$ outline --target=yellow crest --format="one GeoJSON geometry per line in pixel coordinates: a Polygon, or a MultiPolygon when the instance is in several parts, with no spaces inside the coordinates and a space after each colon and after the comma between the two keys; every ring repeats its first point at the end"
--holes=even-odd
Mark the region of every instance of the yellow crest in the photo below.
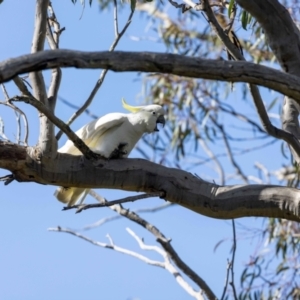
{"type": "Polygon", "coordinates": [[[144,107],[142,106],[135,106],[135,107],[128,104],[126,102],[124,98],[122,98],[122,103],[124,108],[129,111],[133,113],[135,113],[139,111],[144,107]]]}

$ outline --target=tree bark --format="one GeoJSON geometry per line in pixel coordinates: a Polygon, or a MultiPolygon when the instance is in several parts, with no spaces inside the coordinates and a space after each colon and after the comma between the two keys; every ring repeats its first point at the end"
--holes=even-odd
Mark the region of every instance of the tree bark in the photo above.
{"type": "Polygon", "coordinates": [[[102,52],[85,52],[70,50],[50,50],[22,56],[4,61],[0,63],[0,83],[8,81],[12,79],[19,74],[40,70],[62,67],[72,67],[86,69],[96,69],[98,68],[107,69],[118,72],[126,72],[130,71],[141,72],[155,72],[171,74],[195,78],[199,78],[232,82],[245,82],[260,85],[272,89],[295,99],[300,104],[300,81],[299,77],[284,73],[278,70],[248,62],[236,61],[209,60],[172,54],[167,54],[146,52],[142,53],[134,52],[110,52],[106,51],[102,52]]]}
{"type": "Polygon", "coordinates": [[[11,171],[18,182],[32,182],[62,186],[75,186],[87,188],[105,188],[139,192],[163,192],[165,196],[163,198],[171,202],[176,203],[203,215],[220,219],[230,219],[249,216],[257,216],[283,218],[300,221],[299,215],[300,191],[293,188],[268,185],[249,185],[221,186],[207,182],[185,171],[177,169],[164,167],[142,159],[102,160],[93,163],[82,156],[74,156],[66,154],[58,154],[57,158],[50,164],[44,164],[35,158],[34,148],[28,148],[14,144],[0,141],[0,167],[11,171]]]}

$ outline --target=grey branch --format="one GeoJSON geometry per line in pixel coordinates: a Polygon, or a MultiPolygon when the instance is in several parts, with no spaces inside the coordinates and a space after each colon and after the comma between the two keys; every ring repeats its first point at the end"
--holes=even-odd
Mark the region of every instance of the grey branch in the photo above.
{"type": "Polygon", "coordinates": [[[87,160],[82,159],[82,156],[75,156],[59,153],[51,164],[41,165],[34,155],[34,148],[28,148],[0,140],[0,168],[6,169],[12,172],[17,180],[21,182],[34,182],[59,186],[75,186],[85,188],[106,188],[148,193],[165,193],[164,199],[190,209],[200,214],[219,219],[230,219],[249,216],[255,216],[281,218],[298,221],[300,220],[300,191],[295,188],[271,185],[244,185],[222,186],[202,180],[185,171],[156,164],[146,160],[140,159],[105,160],[101,159],[93,163],[87,160]]]}
{"type": "MultiPolygon", "coordinates": [[[[46,36],[47,20],[47,11],[49,3],[49,0],[36,0],[36,11],[34,27],[34,31],[31,50],[31,53],[36,54],[42,53],[44,49],[45,40],[46,36]]],[[[55,138],[54,130],[54,126],[47,117],[42,114],[39,114],[40,128],[38,144],[41,155],[41,159],[45,162],[50,159],[50,160],[56,155],[57,145],[55,138]]],[[[40,70],[32,70],[29,75],[31,82],[33,90],[33,96],[42,103],[50,110],[54,111],[54,106],[48,98],[47,95],[44,78],[40,70]]]]}
{"type": "Polygon", "coordinates": [[[195,291],[184,279],[181,274],[171,262],[168,252],[167,252],[156,246],[148,245],[145,244],[142,239],[135,234],[130,228],[126,228],[126,229],[131,236],[136,240],[142,250],[147,250],[154,251],[161,255],[163,257],[164,261],[163,266],[168,272],[172,274],[180,286],[189,294],[193,297],[198,300],[204,300],[204,298],[201,293],[200,291],[195,291]]]}
{"type": "Polygon", "coordinates": [[[121,204],[125,203],[132,202],[148,198],[157,197],[162,197],[165,195],[162,193],[156,193],[152,194],[145,194],[134,196],[132,196],[116,200],[93,204],[83,204],[75,205],[67,207],[64,207],[63,210],[77,209],[75,213],[79,213],[85,210],[93,208],[106,207],[112,206],[117,204],[121,204]]]}
{"type": "MultiPolygon", "coordinates": [[[[64,29],[65,28],[61,29],[59,23],[56,18],[52,5],[51,1],[48,7],[50,14],[49,18],[47,18],[46,33],[47,38],[50,48],[54,50],[59,48],[59,41],[60,35],[64,29]],[[53,27],[53,32],[52,30],[53,27]]],[[[59,89],[61,81],[62,75],[61,69],[59,68],[54,68],[56,69],[52,69],[51,79],[51,83],[49,88],[48,91],[48,98],[49,108],[54,112],[55,107],[59,89]]]]}
{"type": "Polygon", "coordinates": [[[110,235],[106,235],[109,241],[109,244],[99,242],[85,236],[75,231],[65,228],[57,227],[55,228],[48,228],[49,231],[62,232],[70,234],[82,239],[94,245],[105,248],[113,250],[136,258],[150,265],[159,267],[165,269],[173,275],[180,286],[188,293],[193,297],[198,300],[204,300],[204,299],[200,292],[196,292],[183,278],[176,268],[172,265],[168,256],[167,253],[160,248],[156,246],[152,246],[146,245],[130,228],[126,228],[127,232],[137,241],[139,245],[142,250],[147,250],[154,251],[161,255],[164,259],[163,262],[152,260],[143,255],[138,253],[116,245],[110,235]]]}
{"type": "MultiPolygon", "coordinates": [[[[265,107],[257,86],[253,84],[249,84],[249,88],[259,117],[262,124],[267,133],[272,136],[276,138],[281,139],[285,141],[292,147],[293,151],[300,162],[300,143],[298,139],[294,135],[289,132],[280,129],[275,127],[271,122],[269,118],[265,107]]],[[[230,53],[236,60],[245,61],[243,56],[238,49],[230,40],[221,27],[216,19],[212,10],[209,4],[208,0],[203,0],[204,11],[206,12],[208,20],[211,25],[230,53]]]]}
{"type": "MultiPolygon", "coordinates": [[[[116,205],[114,206],[110,206],[110,208],[119,214],[138,224],[148,230],[152,234],[156,237],[158,243],[160,243],[163,248],[168,254],[172,260],[177,266],[181,270],[192,280],[205,292],[209,299],[216,299],[216,297],[210,288],[202,278],[197,274],[187,265],[183,262],[176,252],[172,246],[170,241],[153,225],[148,222],[135,213],[123,208],[121,205],[116,205]]],[[[100,201],[102,201],[102,197],[95,193],[94,192],[94,197],[100,201]]]]}
{"type": "Polygon", "coordinates": [[[44,114],[50,121],[64,132],[67,136],[74,144],[84,155],[87,159],[97,160],[100,156],[97,154],[91,151],[79,137],[72,131],[68,125],[67,125],[61,120],[54,115],[43,103],[32,97],[22,96],[14,96],[16,97],[10,99],[10,101],[19,101],[27,103],[35,107],[40,112],[44,114]]]}
{"type": "MultiPolygon", "coordinates": [[[[95,85],[87,100],[85,102],[71,117],[68,121],[67,124],[69,125],[73,123],[76,118],[80,116],[89,106],[92,102],[96,94],[101,87],[103,82],[104,82],[106,75],[109,69],[107,68],[101,72],[100,76],[95,85]]],[[[118,25],[117,3],[118,2],[114,1],[114,17],[115,35],[115,39],[112,44],[109,50],[109,52],[113,52],[122,37],[131,23],[134,12],[134,10],[130,13],[127,21],[124,27],[120,33],[119,34],[118,25]]],[[[56,136],[56,139],[59,140],[62,135],[62,131],[59,131],[56,136]]]]}
{"type": "MultiPolygon", "coordinates": [[[[205,292],[209,299],[216,299],[216,297],[204,280],[199,276],[188,266],[183,262],[176,252],[172,246],[170,241],[154,226],[138,215],[136,213],[123,208],[121,204],[118,204],[109,207],[120,215],[138,224],[148,230],[152,234],[154,235],[157,240],[161,245],[167,255],[164,255],[162,250],[156,247],[154,248],[165,257],[168,257],[168,262],[170,257],[180,270],[181,270],[192,280],[205,292]]],[[[201,295],[193,290],[188,288],[181,277],[179,278],[175,277],[178,282],[183,288],[187,288],[188,292],[196,296],[198,300],[201,295]]],[[[100,195],[93,191],[91,194],[95,199],[101,203],[112,203],[113,201],[108,202],[100,195]]],[[[175,275],[173,266],[171,267],[169,262],[168,265],[168,270],[174,275],[175,275]]]]}
{"type": "MultiPolygon", "coordinates": [[[[108,222],[117,220],[123,217],[120,215],[113,215],[99,220],[91,224],[87,225],[82,229],[85,230],[89,230],[96,227],[99,227],[108,222]]],[[[134,213],[144,213],[155,212],[169,207],[174,205],[173,203],[167,202],[162,205],[156,206],[154,207],[144,208],[133,210],[134,213]]],[[[95,193],[92,189],[89,194],[92,195],[92,193],[91,192],[95,193]]]]}
{"type": "Polygon", "coordinates": [[[263,86],[274,90],[294,98],[300,103],[300,79],[296,76],[291,75],[272,68],[243,61],[232,61],[212,60],[190,57],[186,57],[181,55],[144,52],[123,52],[119,51],[111,52],[85,52],[70,50],[62,50],[50,50],[22,56],[4,61],[0,62],[0,83],[8,81],[18,75],[36,70],[42,70],[60,67],[73,67],[85,69],[107,69],[118,72],[134,71],[139,72],[146,72],[150,73],[155,72],[170,74],[195,78],[199,78],[232,82],[246,82],[263,86]]]}
{"type": "MultiPolygon", "coordinates": [[[[297,27],[286,8],[276,0],[267,0],[262,2],[258,0],[246,1],[248,0],[237,0],[237,3],[255,17],[264,30],[269,44],[282,68],[286,72],[300,77],[300,51],[299,47],[300,39],[300,33],[297,27]]],[[[287,97],[285,99],[283,107],[282,118],[283,129],[294,135],[298,142],[300,141],[300,130],[298,118],[299,116],[299,102],[296,98],[291,96],[291,98],[287,97]]],[[[300,153],[293,147],[292,151],[295,161],[300,162],[300,153]]]]}

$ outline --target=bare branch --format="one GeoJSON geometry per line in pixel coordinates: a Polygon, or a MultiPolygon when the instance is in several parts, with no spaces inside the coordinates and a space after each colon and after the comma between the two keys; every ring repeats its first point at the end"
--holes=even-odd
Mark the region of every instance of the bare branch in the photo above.
{"type": "Polygon", "coordinates": [[[2,177],[0,177],[0,181],[4,181],[4,185],[7,185],[11,183],[15,178],[13,174],[9,174],[11,175],[6,175],[2,177]]]}
{"type": "Polygon", "coordinates": [[[98,242],[83,235],[72,230],[65,228],[59,227],[55,227],[57,228],[48,228],[48,231],[52,231],[69,233],[70,234],[82,239],[96,246],[97,246],[117,251],[118,252],[132,256],[141,260],[147,263],[148,264],[157,266],[163,268],[164,264],[158,261],[151,260],[144,256],[140,254],[121,247],[115,245],[109,235],[107,236],[110,242],[110,244],[109,244],[98,242]]]}
{"type": "MultiPolygon", "coordinates": [[[[163,248],[178,267],[180,269],[192,280],[206,293],[209,299],[217,299],[213,293],[209,287],[201,277],[200,277],[191,269],[183,262],[171,245],[170,241],[167,239],[165,237],[157,228],[135,213],[123,208],[121,205],[115,205],[110,208],[123,216],[140,225],[146,229],[156,237],[158,242],[162,245],[163,248]]],[[[97,198],[97,193],[95,197],[97,198]]]]}
{"type": "Polygon", "coordinates": [[[139,200],[155,197],[162,197],[165,195],[162,193],[156,193],[152,194],[145,194],[134,196],[132,196],[116,200],[102,203],[90,204],[82,204],[64,207],[63,210],[77,209],[75,213],[79,213],[85,210],[93,208],[106,207],[112,206],[117,204],[121,204],[129,202],[133,202],[139,200]]]}
{"type": "Polygon", "coordinates": [[[212,160],[215,162],[217,169],[219,173],[220,179],[220,184],[223,185],[225,184],[225,174],[222,166],[219,160],[213,152],[208,146],[205,140],[204,139],[200,139],[199,142],[201,145],[203,149],[210,158],[212,160]]]}
{"type": "MultiPolygon", "coordinates": [[[[47,11],[49,0],[36,0],[36,11],[35,20],[34,33],[32,42],[31,53],[35,53],[43,51],[46,33],[47,15],[47,11]]],[[[47,97],[45,85],[43,77],[41,72],[31,72],[30,75],[31,82],[33,89],[35,97],[41,102],[46,103],[47,97]]]]}
{"type": "MultiPolygon", "coordinates": [[[[47,117],[42,114],[39,114],[40,125],[39,138],[38,142],[39,150],[42,154],[41,159],[44,161],[51,159],[56,155],[57,147],[57,143],[55,139],[54,126],[47,117]]],[[[31,53],[41,53],[43,52],[46,34],[47,20],[47,9],[49,4],[49,0],[36,0],[36,11],[34,28],[34,32],[31,50],[31,53]]],[[[43,76],[40,70],[34,70],[29,74],[33,90],[33,96],[37,99],[49,109],[54,112],[54,103],[47,96],[45,84],[43,76]]]]}
{"type": "Polygon", "coordinates": [[[2,89],[5,96],[6,101],[5,102],[1,102],[0,100],[0,104],[6,105],[7,106],[13,109],[16,115],[18,127],[17,125],[17,142],[19,143],[21,139],[21,129],[20,116],[21,114],[24,124],[25,131],[24,138],[24,145],[27,146],[28,144],[28,142],[29,130],[27,117],[25,113],[11,102],[9,98],[9,96],[4,85],[2,83],[1,85],[2,89]]]}
{"type": "Polygon", "coordinates": [[[223,126],[219,125],[218,126],[219,130],[220,129],[227,152],[228,157],[231,163],[234,167],[235,168],[237,173],[246,184],[249,183],[247,176],[245,175],[240,167],[236,161],[232,152],[231,147],[229,143],[228,139],[224,130],[223,126]]]}
{"type": "Polygon", "coordinates": [[[2,118],[1,117],[0,115],[0,135],[1,139],[3,139],[5,141],[9,141],[8,137],[5,135],[4,128],[4,122],[2,118]]]}
{"type": "Polygon", "coordinates": [[[27,103],[35,107],[40,112],[44,114],[50,121],[64,132],[67,136],[74,144],[83,154],[87,159],[97,159],[101,158],[101,156],[91,151],[79,137],[72,131],[68,125],[67,125],[53,114],[43,103],[39,101],[34,98],[25,96],[14,96],[16,97],[10,99],[10,101],[19,101],[27,103]]]}
{"type": "MultiPolygon", "coordinates": [[[[117,214],[117,215],[112,216],[101,219],[100,220],[93,223],[94,224],[87,225],[82,229],[84,230],[89,230],[96,227],[99,227],[108,222],[120,219],[122,216],[117,214]]],[[[133,210],[133,212],[138,213],[155,212],[169,207],[175,204],[168,202],[165,204],[153,207],[133,210]]],[[[95,195],[98,195],[92,190],[90,190],[89,194],[95,197],[95,195]]]]}
{"type": "Polygon", "coordinates": [[[231,280],[230,284],[233,290],[234,299],[237,300],[238,300],[237,294],[236,293],[234,277],[234,266],[236,250],[236,235],[235,222],[236,221],[232,220],[233,238],[232,256],[231,262],[230,262],[231,280]]]}
{"type": "Polygon", "coordinates": [[[136,252],[117,246],[113,241],[110,235],[106,235],[110,243],[108,244],[99,242],[89,238],[79,233],[69,229],[58,227],[54,228],[48,228],[48,231],[63,232],[68,233],[84,240],[96,246],[97,246],[113,250],[136,258],[150,265],[151,265],[163,268],[170,272],[175,277],[177,281],[184,290],[196,299],[200,300],[204,300],[203,296],[198,292],[194,291],[192,287],[183,279],[181,275],[174,267],[170,262],[168,257],[163,250],[156,246],[151,246],[144,244],[142,240],[131,230],[128,228],[126,229],[132,237],[133,236],[143,250],[150,250],[155,251],[161,255],[162,255],[166,262],[155,261],[148,258],[136,252]]]}
{"type": "Polygon", "coordinates": [[[12,79],[22,94],[23,95],[30,97],[34,97],[33,96],[29,91],[25,83],[24,84],[24,80],[21,77],[17,76],[16,77],[12,79]]]}
{"type": "MultiPolygon", "coordinates": [[[[50,14],[49,18],[47,20],[46,30],[46,34],[49,45],[52,50],[60,48],[59,47],[59,41],[60,35],[65,28],[60,29],[60,25],[56,18],[52,5],[51,1],[48,7],[50,14]],[[54,32],[53,33],[51,27],[53,27],[54,32]]],[[[54,112],[55,107],[61,80],[62,76],[62,73],[60,68],[54,68],[56,69],[52,69],[51,82],[50,86],[48,90],[48,96],[49,108],[54,112]]]]}
{"type": "MultiPolygon", "coordinates": [[[[67,124],[69,125],[73,123],[75,119],[81,115],[88,107],[92,102],[96,94],[102,85],[104,81],[109,68],[105,68],[101,73],[100,76],[95,85],[91,93],[88,98],[85,102],[71,117],[68,121],[67,124]]],[[[116,36],[114,41],[109,50],[109,52],[113,52],[117,45],[131,23],[134,12],[134,10],[132,10],[124,27],[120,33],[118,31],[118,27],[117,8],[117,4],[115,0],[114,2],[115,6],[114,7],[114,18],[115,32],[116,36]]],[[[59,140],[62,135],[62,131],[59,131],[56,136],[56,139],[59,140]]]]}
{"type": "Polygon", "coordinates": [[[118,72],[137,71],[150,73],[155,72],[197,78],[234,82],[247,82],[253,84],[257,84],[269,88],[291,97],[300,102],[300,79],[296,76],[291,75],[265,66],[243,61],[234,61],[212,60],[191,57],[187,57],[180,55],[145,52],[141,53],[137,52],[84,52],[69,50],[50,50],[22,56],[4,61],[0,62],[0,83],[8,81],[17,75],[37,70],[42,70],[60,67],[73,67],[85,69],[95,69],[100,68],[112,70],[118,72]]]}
{"type": "Polygon", "coordinates": [[[148,245],[145,244],[142,239],[137,236],[131,229],[127,228],[126,229],[132,237],[133,236],[138,243],[141,249],[146,250],[154,251],[161,255],[164,259],[165,260],[164,264],[164,268],[173,275],[180,286],[189,294],[196,299],[200,300],[204,300],[204,298],[201,293],[194,290],[183,278],[179,271],[174,267],[169,258],[168,253],[164,251],[160,248],[156,246],[148,245]]]}

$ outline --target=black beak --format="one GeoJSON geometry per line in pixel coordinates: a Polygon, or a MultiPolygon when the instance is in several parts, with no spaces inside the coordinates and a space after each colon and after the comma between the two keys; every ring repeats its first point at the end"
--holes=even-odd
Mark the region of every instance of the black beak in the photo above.
{"type": "Polygon", "coordinates": [[[159,131],[157,127],[157,124],[160,123],[164,126],[163,127],[165,126],[165,122],[166,122],[164,117],[165,116],[161,115],[157,118],[156,125],[156,126],[154,130],[155,131],[159,131]]]}

